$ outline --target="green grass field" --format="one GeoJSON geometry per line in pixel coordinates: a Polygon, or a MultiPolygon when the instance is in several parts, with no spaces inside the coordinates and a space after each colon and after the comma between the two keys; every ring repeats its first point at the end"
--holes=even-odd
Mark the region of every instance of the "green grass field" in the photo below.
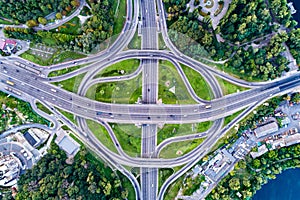
{"type": "Polygon", "coordinates": [[[184,141],[172,143],[168,145],[164,148],[161,151],[159,155],[160,158],[174,158],[179,157],[191,151],[199,145],[206,139],[204,138],[199,138],[201,139],[197,139],[190,141],[184,141]],[[181,152],[181,154],[178,153],[181,152]]]}
{"type": "Polygon", "coordinates": [[[50,115],[52,112],[42,104],[38,102],[36,104],[38,109],[50,115]]]}
{"type": "Polygon", "coordinates": [[[131,49],[141,49],[141,37],[139,37],[137,31],[134,35],[134,36],[130,42],[129,41],[128,48],[131,49]]]}
{"type": "Polygon", "coordinates": [[[58,86],[59,86],[63,87],[62,88],[71,92],[77,93],[77,92],[79,85],[85,74],[80,74],[80,75],[73,77],[69,79],[68,79],[58,82],[51,83],[58,86]]]}
{"type": "Polygon", "coordinates": [[[158,129],[157,138],[157,142],[158,144],[162,142],[164,140],[168,138],[173,137],[192,134],[203,132],[206,131],[210,128],[213,123],[213,122],[208,121],[208,122],[197,123],[193,124],[165,124],[162,129],[158,129]]]}
{"type": "Polygon", "coordinates": [[[130,59],[119,62],[118,62],[107,67],[98,73],[94,78],[104,77],[119,76],[127,75],[132,73],[135,71],[136,71],[140,64],[140,61],[137,59],[130,59]]]}
{"type": "Polygon", "coordinates": [[[239,73],[241,72],[235,69],[235,68],[231,66],[227,67],[223,67],[225,66],[222,64],[215,64],[211,63],[210,65],[216,67],[220,70],[225,72],[230,75],[239,79],[240,79],[248,81],[262,81],[262,79],[259,79],[259,78],[246,76],[245,74],[239,73]]]}
{"type": "Polygon", "coordinates": [[[50,72],[48,75],[48,77],[53,77],[58,76],[69,73],[78,69],[87,65],[79,65],[77,66],[71,67],[60,70],[50,72]]]}
{"type": "Polygon", "coordinates": [[[59,63],[77,59],[86,57],[87,56],[79,53],[68,51],[61,51],[59,50],[54,53],[50,58],[46,59],[37,55],[34,55],[32,51],[32,50],[29,49],[29,50],[20,55],[20,57],[40,65],[46,66],[59,63]]]}
{"type": "Polygon", "coordinates": [[[222,89],[224,95],[233,94],[231,93],[236,93],[238,92],[247,90],[248,88],[243,87],[235,85],[218,77],[216,77],[222,89]]]}
{"type": "Polygon", "coordinates": [[[159,33],[158,36],[158,45],[160,50],[166,50],[167,48],[167,47],[163,39],[163,37],[161,33],[159,33]]]}
{"type": "Polygon", "coordinates": [[[228,124],[240,114],[245,110],[240,110],[242,111],[239,111],[229,116],[225,117],[223,126],[226,126],[228,124]]]}
{"type": "Polygon", "coordinates": [[[158,189],[160,189],[160,188],[164,182],[165,182],[167,178],[173,174],[173,169],[167,168],[161,168],[163,169],[159,169],[159,175],[158,173],[159,177],[158,181],[159,185],[158,183],[158,189]]]}
{"type": "Polygon", "coordinates": [[[198,96],[203,99],[206,100],[211,100],[213,96],[212,93],[211,89],[204,79],[199,73],[192,69],[184,65],[181,65],[182,68],[192,87],[197,95],[198,96]]]}
{"type": "Polygon", "coordinates": [[[66,111],[62,110],[58,108],[56,108],[58,111],[71,121],[75,124],[77,124],[76,119],[75,121],[75,116],[73,114],[66,111]]]}
{"type": "Polygon", "coordinates": [[[129,155],[134,157],[136,156],[140,156],[141,150],[141,128],[134,126],[136,125],[130,124],[111,124],[112,129],[113,129],[116,136],[121,146],[125,152],[129,155]]]}
{"type": "Polygon", "coordinates": [[[113,4],[113,9],[114,13],[116,11],[114,19],[113,35],[119,34],[122,30],[124,25],[124,23],[126,19],[126,0],[119,0],[115,0],[113,4]],[[118,6],[118,1],[119,1],[119,5],[118,6]]]}
{"type": "Polygon", "coordinates": [[[173,64],[168,61],[160,61],[159,64],[159,86],[158,99],[162,99],[163,104],[192,104],[196,103],[192,98],[188,92],[185,86],[183,81],[180,76],[173,64]],[[174,89],[176,93],[174,93],[170,90],[174,89]]]}
{"type": "Polygon", "coordinates": [[[171,184],[167,190],[167,192],[165,194],[164,199],[167,200],[174,200],[176,197],[183,183],[183,181],[184,177],[182,175],[181,177],[177,179],[174,183],[171,184]]]}
{"type": "Polygon", "coordinates": [[[87,123],[88,127],[91,131],[101,143],[113,152],[117,153],[117,150],[114,145],[113,142],[110,137],[107,131],[103,126],[96,122],[91,120],[87,120],[87,123]]]}
{"type": "Polygon", "coordinates": [[[128,103],[132,104],[135,103],[142,93],[141,89],[142,81],[142,76],[140,75],[136,77],[136,78],[125,81],[115,82],[101,83],[94,85],[88,89],[86,96],[88,98],[103,102],[122,103],[128,103]]]}
{"type": "Polygon", "coordinates": [[[69,21],[65,23],[57,28],[60,33],[76,35],[80,33],[81,31],[81,26],[80,21],[78,17],[75,17],[73,18],[69,21]]]}

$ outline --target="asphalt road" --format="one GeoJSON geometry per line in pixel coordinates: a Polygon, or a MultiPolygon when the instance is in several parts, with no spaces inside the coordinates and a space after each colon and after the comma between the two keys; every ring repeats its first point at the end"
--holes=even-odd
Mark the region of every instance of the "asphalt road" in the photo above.
{"type": "MultiPolygon", "coordinates": [[[[77,128],[52,107],[56,117],[62,120],[79,133],[82,140],[96,152],[127,176],[134,186],[136,193],[136,198],[156,199],[157,178],[157,168],[172,167],[186,164],[183,168],[170,177],[162,187],[157,199],[162,199],[167,187],[196,163],[200,158],[206,154],[216,141],[226,133],[230,127],[248,113],[256,106],[273,96],[285,93],[300,85],[299,73],[273,81],[258,83],[250,83],[230,76],[216,69],[181,54],[171,42],[167,34],[165,14],[161,0],[157,0],[157,9],[159,16],[160,29],[166,44],[172,52],[154,49],[152,41],[157,40],[155,3],[141,0],[143,26],[150,30],[142,30],[142,42],[144,50],[129,50],[121,52],[126,46],[135,33],[139,11],[139,2],[135,0],[133,5],[133,1],[127,0],[127,18],[123,29],[116,41],[106,50],[97,54],[81,59],[51,66],[45,69],[37,65],[18,58],[12,58],[11,61],[17,61],[31,66],[36,69],[42,70],[45,75],[52,71],[83,64],[94,63],[86,67],[56,78],[42,78],[20,68],[9,64],[0,65],[0,78],[2,82],[0,90],[8,92],[3,86],[7,80],[14,81],[14,85],[7,86],[41,101],[67,111],[79,117],[80,126],[83,130],[77,128]],[[82,96],[89,85],[93,84],[93,74],[99,66],[103,68],[114,62],[131,58],[143,59],[142,64],[144,86],[143,95],[146,105],[110,104],[93,101],[82,96]],[[194,105],[159,105],[155,104],[157,97],[157,83],[157,77],[153,76],[157,71],[156,67],[158,58],[171,61],[177,68],[189,91],[194,93],[179,65],[178,62],[188,66],[201,73],[212,89],[214,98],[212,101],[205,101],[194,96],[198,103],[194,105]],[[124,153],[107,122],[124,123],[138,123],[147,125],[143,129],[143,137],[148,138],[142,142],[142,153],[141,158],[131,158],[124,153]],[[170,138],[156,148],[156,127],[156,123],[187,123],[200,122],[210,120],[217,120],[211,130],[205,133],[183,137],[170,138]],[[204,135],[208,138],[192,151],[178,158],[172,159],[151,158],[156,157],[160,150],[167,144],[188,139],[203,137],[204,135]],[[98,120],[107,129],[119,153],[113,153],[97,140],[93,134],[89,132],[83,118],[98,120]],[[66,91],[47,83],[51,81],[66,79],[87,71],[80,87],[80,96],[66,91]],[[218,76],[230,82],[240,86],[253,88],[247,91],[222,97],[220,86],[213,75],[218,76]],[[142,167],[142,186],[142,193],[135,178],[120,165],[142,167]],[[218,131],[222,123],[222,118],[242,109],[251,106],[223,129],[218,131]],[[209,104],[211,108],[204,107],[209,104]]],[[[117,77],[111,77],[101,81],[114,81],[117,77]]]]}

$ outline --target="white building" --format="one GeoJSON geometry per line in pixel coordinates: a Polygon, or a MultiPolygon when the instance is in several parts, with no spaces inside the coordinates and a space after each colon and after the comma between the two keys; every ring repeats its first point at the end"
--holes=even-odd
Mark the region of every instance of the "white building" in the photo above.
{"type": "Polygon", "coordinates": [[[263,137],[267,135],[278,131],[278,126],[276,122],[272,122],[267,124],[266,124],[255,129],[254,132],[257,138],[259,138],[263,137]]]}

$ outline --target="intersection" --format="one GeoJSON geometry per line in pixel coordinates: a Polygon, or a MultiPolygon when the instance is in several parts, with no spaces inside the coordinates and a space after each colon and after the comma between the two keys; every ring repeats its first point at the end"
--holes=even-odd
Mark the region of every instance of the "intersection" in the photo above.
{"type": "MultiPolygon", "coordinates": [[[[5,86],[20,92],[21,96],[25,93],[40,101],[54,106],[77,116],[78,128],[66,118],[60,119],[76,131],[85,144],[92,148],[105,160],[109,162],[127,176],[134,186],[137,199],[163,199],[164,193],[169,185],[189,169],[210,150],[217,140],[223,136],[232,126],[253,109],[267,100],[275,96],[287,93],[293,89],[300,86],[300,73],[296,72],[292,75],[268,82],[248,82],[231,76],[182,54],[172,43],[168,37],[164,10],[162,1],[151,2],[143,0],[139,1],[135,0],[132,6],[132,1],[127,1],[128,8],[126,21],[123,30],[117,39],[104,51],[86,58],[55,65],[45,68],[18,58],[13,58],[9,60],[4,60],[0,67],[1,90],[5,92],[10,93],[5,86]],[[85,97],[87,90],[96,83],[129,80],[141,73],[143,77],[142,104],[119,104],[98,102],[85,97]],[[158,88],[158,60],[168,60],[176,66],[181,77],[189,91],[198,104],[178,105],[157,104],[158,88]],[[142,151],[140,157],[130,157],[123,150],[108,123],[126,123],[142,125],[141,149],[142,151]],[[213,126],[206,132],[179,137],[169,138],[157,146],[157,123],[167,124],[197,123],[206,121],[214,121],[213,126]],[[141,65],[137,71],[125,77],[94,78],[98,71],[116,62],[133,58],[141,60],[141,65]],[[197,96],[180,67],[179,62],[199,72],[204,78],[212,90],[214,98],[210,101],[204,100],[197,96]],[[207,137],[205,141],[189,153],[177,158],[163,159],[158,157],[160,150],[169,143],[200,138],[207,137]],[[113,153],[98,140],[88,128],[85,119],[91,119],[102,124],[110,134],[118,153],[113,153]],[[83,64],[88,65],[72,72],[57,77],[43,77],[16,66],[16,61],[40,70],[46,76],[52,71],[83,64]],[[77,94],[64,90],[50,83],[64,80],[85,73],[86,73],[78,89],[77,94]],[[215,76],[220,77],[227,81],[250,89],[246,91],[224,96],[215,76]],[[142,23],[142,50],[124,50],[127,45],[133,37],[137,27],[139,10],[142,23]],[[185,165],[169,178],[158,192],[158,168],[168,168],[185,165]],[[122,166],[140,167],[141,172],[140,187],[134,176],[122,166]],[[223,118],[243,109],[246,110],[229,124],[222,129],[223,118]],[[158,50],[157,39],[157,24],[169,50],[158,50]],[[14,85],[7,85],[7,80],[13,81],[14,85]]],[[[58,114],[55,108],[51,111],[58,114]]]]}

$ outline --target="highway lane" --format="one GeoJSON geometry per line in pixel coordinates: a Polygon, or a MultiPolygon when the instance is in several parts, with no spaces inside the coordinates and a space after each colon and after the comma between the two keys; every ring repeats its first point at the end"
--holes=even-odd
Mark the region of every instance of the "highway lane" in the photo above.
{"type": "MultiPolygon", "coordinates": [[[[64,93],[64,91],[58,88],[45,83],[39,81],[35,79],[32,73],[25,72],[20,74],[15,71],[14,67],[7,69],[6,74],[1,67],[0,74],[0,80],[6,80],[11,76],[15,84],[13,87],[29,94],[33,96],[39,100],[43,94],[45,101],[57,105],[63,100],[55,94],[60,93],[64,93]],[[50,88],[55,88],[60,91],[54,92],[50,92],[50,88]],[[25,82],[25,86],[21,84],[25,82]],[[50,98],[58,98],[54,100],[50,98]]],[[[269,84],[268,86],[260,88],[260,91],[256,89],[256,93],[250,97],[245,97],[245,93],[243,96],[239,96],[239,98],[246,98],[238,102],[229,106],[227,111],[229,112],[241,106],[242,103],[250,105],[252,103],[261,100],[259,99],[266,100],[273,95],[284,92],[283,90],[290,89],[290,87],[295,87],[300,85],[299,80],[299,76],[294,75],[281,80],[275,83],[269,84]]],[[[176,166],[181,165],[190,161],[202,147],[200,146],[191,152],[179,158],[171,159],[145,159],[141,158],[128,160],[114,155],[113,156],[118,162],[127,165],[147,167],[176,166]]],[[[92,110],[86,111],[81,107],[77,108],[71,111],[69,107],[66,111],[70,111],[76,115],[89,118],[93,120],[95,116],[90,116],[92,110]]],[[[218,110],[211,108],[209,112],[224,113],[224,111],[220,107],[218,110]]],[[[64,101],[65,105],[72,104],[68,98],[64,101]]],[[[199,120],[199,114],[195,115],[193,114],[188,117],[195,117],[195,119],[199,120]]],[[[145,114],[141,115],[135,120],[137,121],[143,118],[145,114]]],[[[170,105],[169,109],[177,105],[170,105]]],[[[187,105],[178,105],[179,107],[183,106],[184,107],[187,105]]],[[[109,114],[105,118],[110,118],[109,114]]],[[[147,105],[148,107],[154,105],[147,105]]],[[[193,107],[188,106],[189,109],[193,107]]],[[[233,94],[228,97],[234,96],[233,94]]],[[[163,106],[169,106],[168,104],[163,106]]],[[[207,117],[204,117],[207,121],[207,117]]],[[[120,106],[123,107],[124,105],[120,106]]]]}
{"type": "Polygon", "coordinates": [[[222,127],[223,123],[223,119],[219,119],[215,121],[211,127],[207,130],[206,131],[193,134],[179,136],[167,138],[157,145],[156,152],[157,155],[159,155],[162,149],[168,145],[172,143],[177,142],[189,140],[199,139],[200,138],[204,138],[211,134],[216,133],[214,132],[219,132],[222,127]]]}
{"type": "MultiPolygon", "coordinates": [[[[156,16],[156,6],[154,1],[141,0],[141,15],[142,19],[141,42],[141,49],[147,49],[158,50],[158,38],[155,20],[156,16]]],[[[143,70],[142,83],[142,104],[156,104],[158,97],[158,60],[154,59],[142,59],[141,61],[143,70]]],[[[141,191],[143,200],[151,200],[156,199],[158,184],[158,168],[140,168],[141,176],[141,191]]],[[[156,156],[155,151],[157,140],[157,124],[143,124],[142,127],[141,150],[141,157],[146,158],[151,158],[151,156],[156,156]]]]}
{"type": "MultiPolygon", "coordinates": [[[[46,101],[56,105],[60,102],[61,98],[54,95],[57,93],[64,93],[64,91],[58,88],[52,86],[48,84],[40,82],[39,80],[35,80],[35,76],[31,73],[26,72],[22,72],[22,75],[17,75],[19,74],[14,67],[10,67],[12,68],[6,69],[8,71],[4,73],[4,69],[1,69],[0,78],[2,80],[6,80],[10,77],[12,77],[15,84],[13,87],[34,96],[40,100],[42,94],[48,97],[45,101],[46,101]],[[49,92],[51,88],[55,88],[60,91],[54,92],[49,92]],[[54,100],[50,98],[58,98],[54,100]],[[25,83],[27,85],[21,85],[25,83]]],[[[246,98],[246,100],[242,100],[249,104],[249,103],[258,101],[259,99],[266,100],[271,96],[282,92],[290,87],[299,86],[299,73],[298,76],[294,75],[281,80],[258,89],[252,90],[258,92],[253,95],[247,99],[244,94],[238,98],[246,98]]],[[[197,150],[202,149],[197,147],[195,150],[179,159],[170,159],[166,160],[162,159],[156,159],[146,160],[142,159],[132,160],[126,160],[126,162],[120,157],[113,157],[121,163],[129,164],[134,166],[159,167],[165,164],[165,166],[174,166],[178,165],[183,164],[189,161],[197,150]]],[[[85,117],[90,114],[80,107],[79,109],[71,111],[77,114],[81,116],[85,117]]],[[[228,107],[229,111],[240,105],[241,101],[239,102],[228,107]]],[[[236,95],[229,95],[229,98],[234,96],[236,95]]],[[[68,98],[66,102],[70,103],[68,98]]],[[[219,108],[219,112],[223,111],[219,108]]],[[[179,105],[181,106],[185,107],[185,105],[179,105]]],[[[152,106],[151,104],[146,106],[152,106]]],[[[172,107],[176,105],[170,105],[172,107]]],[[[143,115],[139,116],[143,118],[143,115]]],[[[84,102],[86,105],[87,101],[84,102]]],[[[213,109],[210,110],[212,113],[213,109]]],[[[64,95],[61,96],[64,98],[64,95]]],[[[123,107],[124,105],[120,106],[123,107]]],[[[196,117],[199,118],[199,116],[196,117]]]]}
{"type": "Polygon", "coordinates": [[[58,106],[65,110],[80,114],[85,113],[84,116],[91,118],[99,117],[107,121],[115,122],[119,120],[125,122],[141,122],[145,121],[147,123],[150,121],[171,123],[178,122],[198,122],[206,120],[213,120],[228,115],[245,107],[255,101],[265,91],[264,97],[275,95],[280,92],[278,86],[291,82],[296,85],[299,84],[299,80],[293,80],[300,77],[296,75],[291,76],[274,83],[272,83],[267,86],[262,87],[235,94],[230,95],[211,101],[212,108],[206,109],[201,105],[146,105],[148,106],[142,105],[112,104],[97,102],[88,99],[63,90],[52,85],[35,80],[33,74],[22,72],[22,76],[11,67],[8,69],[4,70],[2,69],[0,73],[4,76],[3,81],[5,82],[11,76],[14,80],[18,79],[22,82],[13,86],[21,91],[25,90],[30,94],[36,91],[36,99],[47,98],[50,103],[56,102],[58,106]],[[30,84],[31,88],[25,87],[22,83],[30,84]],[[103,112],[103,115],[97,116],[96,112],[103,112]],[[50,90],[55,88],[56,92],[50,90]],[[113,117],[108,113],[111,113],[115,116],[113,117]]]}

